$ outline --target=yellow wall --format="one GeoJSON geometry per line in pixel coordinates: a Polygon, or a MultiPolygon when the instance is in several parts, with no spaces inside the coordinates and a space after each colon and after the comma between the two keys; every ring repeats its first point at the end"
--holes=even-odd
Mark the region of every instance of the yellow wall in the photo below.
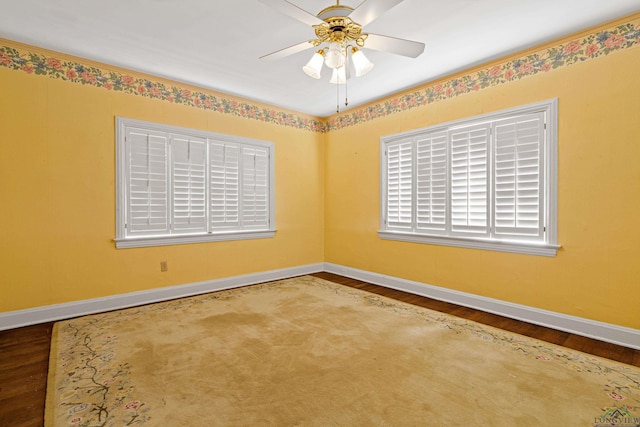
{"type": "Polygon", "coordinates": [[[640,328],[640,163],[640,48],[621,52],[454,98],[332,132],[326,138],[325,261],[558,312],[635,328],[640,328]],[[559,243],[563,246],[554,258],[382,240],[376,234],[379,227],[379,138],[383,136],[557,97],[559,101],[559,243]]]}
{"type": "Polygon", "coordinates": [[[640,274],[640,118],[640,49],[636,46],[601,57],[350,126],[334,126],[325,134],[215,112],[0,67],[0,130],[2,137],[0,159],[0,225],[0,312],[27,308],[322,262],[333,263],[627,327],[639,328],[640,274]],[[559,243],[563,246],[553,258],[381,240],[377,235],[379,223],[379,140],[382,136],[557,97],[559,101],[559,243]],[[273,239],[181,245],[117,250],[112,240],[115,233],[115,115],[273,141],[276,148],[276,199],[277,235],[273,239]],[[169,272],[160,273],[160,261],[168,261],[169,272]]]}
{"type": "Polygon", "coordinates": [[[83,85],[1,68],[0,125],[2,138],[0,157],[0,223],[3,229],[0,235],[0,312],[34,307],[316,263],[323,261],[323,181],[324,153],[322,134],[262,122],[83,85]],[[276,238],[268,239],[126,249],[116,249],[112,240],[115,236],[115,116],[120,116],[272,141],[275,145],[276,185],[276,238]],[[160,273],[160,261],[168,261],[168,272],[160,273]]]}

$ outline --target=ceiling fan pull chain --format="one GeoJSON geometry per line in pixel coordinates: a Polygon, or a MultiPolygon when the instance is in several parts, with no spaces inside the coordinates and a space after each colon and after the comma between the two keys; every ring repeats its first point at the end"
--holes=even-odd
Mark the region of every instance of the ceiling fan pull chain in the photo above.
{"type": "Polygon", "coordinates": [[[345,107],[349,106],[348,105],[348,77],[349,79],[348,71],[350,70],[349,65],[349,47],[348,44],[345,48],[345,107]]]}
{"type": "Polygon", "coordinates": [[[337,82],[336,84],[336,88],[337,100],[336,109],[336,113],[338,113],[340,112],[339,97],[340,97],[339,92],[339,86],[340,86],[337,82]]]}
{"type": "Polygon", "coordinates": [[[348,105],[348,79],[345,79],[345,107],[349,106],[348,105]]]}

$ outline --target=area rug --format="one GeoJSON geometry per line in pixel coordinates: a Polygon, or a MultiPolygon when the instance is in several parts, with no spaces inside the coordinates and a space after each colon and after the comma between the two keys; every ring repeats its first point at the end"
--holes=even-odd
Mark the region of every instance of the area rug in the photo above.
{"type": "Polygon", "coordinates": [[[309,276],[305,276],[59,322],[54,326],[45,417],[46,426],[379,426],[556,426],[637,425],[640,421],[640,369],[585,354],[309,276]]]}

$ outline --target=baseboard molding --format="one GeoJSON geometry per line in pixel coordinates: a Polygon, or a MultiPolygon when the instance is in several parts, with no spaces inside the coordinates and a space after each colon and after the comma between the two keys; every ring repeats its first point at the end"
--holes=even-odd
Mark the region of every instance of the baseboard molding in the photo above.
{"type": "Polygon", "coordinates": [[[47,322],[54,321],[103,312],[202,294],[210,292],[244,286],[323,271],[324,267],[323,263],[308,265],[218,279],[123,294],[105,297],[15,311],[0,313],[0,331],[47,322]]]}
{"type": "Polygon", "coordinates": [[[535,324],[615,344],[640,350],[640,330],[620,326],[517,304],[408,280],[330,263],[324,263],[324,271],[364,281],[370,283],[475,309],[535,324]]]}
{"type": "Polygon", "coordinates": [[[0,331],[47,322],[54,321],[174,299],[192,296],[200,294],[302,275],[325,271],[360,280],[374,284],[471,308],[599,340],[640,350],[640,330],[634,329],[517,304],[381,274],[330,263],[317,263],[308,265],[225,278],[117,295],[15,311],[0,313],[0,331]]]}

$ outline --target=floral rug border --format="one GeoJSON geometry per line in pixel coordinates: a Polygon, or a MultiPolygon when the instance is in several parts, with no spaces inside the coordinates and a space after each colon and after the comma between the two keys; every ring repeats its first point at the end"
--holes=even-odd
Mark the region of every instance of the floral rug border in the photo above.
{"type": "Polygon", "coordinates": [[[227,290],[133,308],[82,317],[55,323],[52,341],[46,411],[47,425],[53,425],[56,421],[79,426],[104,425],[141,425],[152,419],[152,410],[136,392],[136,388],[129,377],[131,366],[125,361],[118,360],[116,349],[118,334],[113,332],[113,326],[124,323],[133,316],[164,311],[179,312],[194,304],[203,304],[217,300],[229,300],[245,294],[266,291],[278,287],[299,284],[323,288],[362,303],[392,311],[401,316],[411,316],[433,323],[446,330],[505,347],[520,356],[533,359],[539,363],[559,363],[576,371],[603,376],[603,392],[610,400],[610,409],[636,413],[640,411],[640,368],[593,356],[520,335],[360,290],[344,286],[310,276],[294,278],[227,290]],[[58,414],[54,421],[54,398],[60,392],[58,414]]]}
{"type": "Polygon", "coordinates": [[[8,40],[0,40],[0,66],[30,74],[42,75],[78,84],[87,85],[187,106],[308,131],[324,133],[345,128],[487,88],[492,87],[603,56],[640,45],[640,18],[632,17],[630,21],[487,68],[438,83],[426,85],[415,91],[396,96],[382,102],[367,105],[328,119],[311,118],[213,94],[206,91],[193,90],[141,77],[135,77],[133,72],[129,73],[105,69],[81,63],[75,59],[62,59],[65,55],[52,52],[42,53],[24,48],[11,47],[8,40]]]}

